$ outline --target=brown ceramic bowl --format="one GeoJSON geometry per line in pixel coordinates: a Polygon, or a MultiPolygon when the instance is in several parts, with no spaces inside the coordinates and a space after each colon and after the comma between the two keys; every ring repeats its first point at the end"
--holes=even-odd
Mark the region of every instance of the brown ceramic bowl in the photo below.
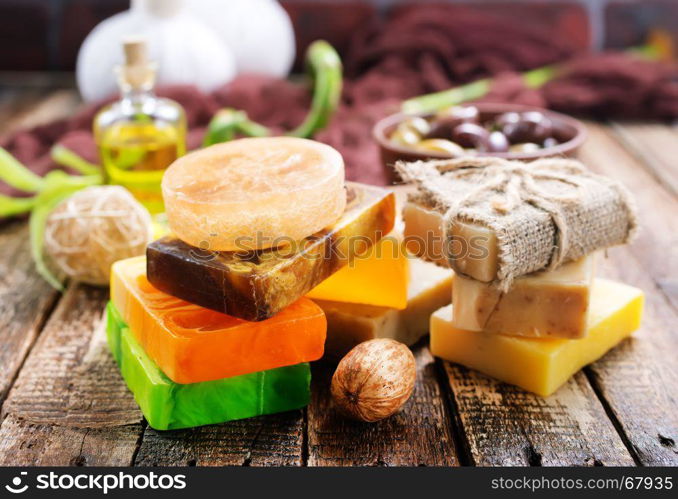
{"type": "MultiPolygon", "coordinates": [[[[567,139],[556,146],[525,153],[508,152],[502,153],[477,153],[478,156],[491,156],[514,160],[528,161],[541,158],[559,156],[576,157],[578,150],[586,138],[586,128],[580,121],[566,115],[540,108],[511,104],[476,103],[478,104],[468,104],[478,108],[481,121],[489,120],[496,116],[506,112],[515,112],[538,111],[545,115],[560,128],[562,133],[567,139]]],[[[451,159],[449,155],[442,153],[419,151],[393,143],[389,137],[400,122],[412,116],[404,113],[397,113],[386,117],[376,123],[373,129],[373,136],[379,145],[382,162],[388,168],[392,170],[393,164],[400,160],[409,161],[432,159],[451,159]]],[[[424,113],[415,115],[428,118],[435,113],[424,113]]],[[[393,181],[398,181],[397,174],[393,171],[393,181]]]]}

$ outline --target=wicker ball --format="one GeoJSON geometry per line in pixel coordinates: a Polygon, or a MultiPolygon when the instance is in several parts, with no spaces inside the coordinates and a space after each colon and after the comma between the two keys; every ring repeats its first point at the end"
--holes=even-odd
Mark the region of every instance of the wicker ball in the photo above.
{"type": "Polygon", "coordinates": [[[110,276],[110,267],[115,261],[144,254],[147,245],[152,239],[152,222],[149,213],[125,188],[118,186],[97,186],[87,188],[77,192],[59,204],[47,218],[45,233],[45,249],[47,254],[58,268],[74,280],[96,285],[108,285],[110,276]]]}

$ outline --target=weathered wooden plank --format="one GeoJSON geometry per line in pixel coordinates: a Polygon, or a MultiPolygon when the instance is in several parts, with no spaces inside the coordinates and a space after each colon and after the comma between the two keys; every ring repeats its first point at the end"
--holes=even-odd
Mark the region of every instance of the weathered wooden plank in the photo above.
{"type": "Polygon", "coordinates": [[[598,124],[588,123],[589,138],[582,148],[580,156],[583,162],[594,171],[622,181],[633,193],[638,205],[641,225],[642,229],[639,236],[629,248],[638,259],[660,289],[664,293],[676,310],[678,310],[678,216],[678,200],[670,193],[631,155],[614,138],[607,129],[598,124]]]}
{"type": "Polygon", "coordinates": [[[308,466],[338,466],[459,465],[452,432],[452,423],[445,397],[437,378],[435,362],[426,347],[420,346],[414,349],[417,362],[417,381],[414,394],[401,412],[378,423],[361,423],[348,420],[337,413],[332,404],[329,388],[334,366],[318,365],[314,371],[312,400],[308,410],[308,466]]]}
{"type": "Polygon", "coordinates": [[[622,431],[623,436],[639,463],[652,466],[678,466],[678,370],[675,353],[678,349],[678,337],[675,333],[675,325],[678,321],[678,316],[648,275],[642,264],[628,248],[614,248],[608,251],[608,258],[599,263],[599,274],[642,288],[646,294],[646,303],[642,327],[632,338],[623,342],[601,359],[586,369],[594,388],[607,406],[622,431]]]}
{"type": "Polygon", "coordinates": [[[618,424],[638,461],[647,465],[676,465],[678,461],[678,397],[678,369],[675,353],[678,349],[678,336],[675,332],[675,325],[678,320],[678,221],[675,215],[678,211],[678,201],[638,158],[624,148],[629,145],[618,141],[609,130],[599,125],[590,124],[590,138],[581,151],[581,159],[593,170],[621,180],[631,189],[637,202],[642,229],[637,239],[627,247],[609,249],[609,258],[600,263],[600,273],[639,287],[646,292],[646,309],[642,328],[632,339],[623,343],[588,369],[592,383],[618,424]]]}
{"type": "Polygon", "coordinates": [[[0,117],[3,117],[0,121],[0,136],[13,131],[16,127],[21,126],[22,119],[30,115],[31,111],[39,101],[47,95],[47,91],[43,89],[24,89],[22,90],[10,89],[4,91],[4,97],[0,105],[0,117]]]}
{"type": "Polygon", "coordinates": [[[16,89],[20,90],[33,89],[57,89],[61,88],[74,89],[76,85],[76,81],[75,74],[71,71],[10,71],[4,70],[0,72],[0,89],[16,89]]]}
{"type": "Polygon", "coordinates": [[[481,466],[563,466],[634,465],[633,460],[597,398],[583,373],[579,373],[550,397],[542,398],[515,387],[500,382],[458,365],[444,362],[458,411],[458,417],[465,436],[473,464],[481,466]]]}
{"type": "Polygon", "coordinates": [[[77,91],[69,89],[62,89],[49,92],[39,97],[34,93],[22,93],[22,100],[26,102],[26,106],[15,112],[11,119],[5,120],[2,125],[4,130],[12,130],[20,128],[29,128],[48,123],[52,121],[66,117],[72,113],[80,103],[80,99],[77,91]]]}
{"type": "MultiPolygon", "coordinates": [[[[674,411],[671,390],[663,390],[662,385],[674,386],[674,367],[665,364],[675,362],[665,353],[675,351],[675,346],[663,352],[654,350],[649,342],[627,341],[589,369],[596,390],[603,399],[601,406],[582,372],[555,394],[546,399],[530,396],[519,390],[507,387],[459,367],[447,365],[451,386],[473,458],[479,464],[628,464],[630,458],[634,457],[644,464],[672,463],[674,456],[671,444],[676,429],[675,418],[667,412],[674,411]],[[622,442],[605,416],[604,408],[609,408],[619,421],[623,433],[621,437],[631,445],[633,456],[621,446],[622,442]],[[664,375],[657,375],[656,370],[664,371],[664,375]],[[503,432],[497,427],[510,428],[503,432]],[[586,426],[595,422],[593,429],[586,426]]],[[[637,284],[642,283],[628,274],[634,268],[645,274],[644,284],[654,303],[663,302],[664,298],[647,275],[648,270],[667,296],[675,298],[675,240],[678,228],[671,215],[677,212],[674,197],[658,186],[657,181],[618,145],[603,128],[591,124],[591,137],[582,152],[582,158],[592,169],[624,181],[638,197],[643,222],[651,225],[629,249],[613,249],[610,253],[624,251],[628,256],[616,264],[626,272],[625,281],[637,284]]],[[[647,325],[644,329],[661,329],[667,331],[666,326],[647,325]]],[[[655,318],[656,314],[649,305],[648,314],[655,318]]]]}
{"type": "Polygon", "coordinates": [[[104,306],[108,298],[108,291],[83,285],[74,284],[69,286],[28,357],[3,407],[3,412],[34,423],[55,424],[84,427],[97,427],[139,423],[141,419],[141,414],[131,394],[126,388],[106,344],[102,318],[104,306]]]}
{"type": "Polygon", "coordinates": [[[0,427],[0,461],[14,465],[35,464],[66,465],[77,463],[101,465],[130,464],[142,431],[141,415],[131,395],[127,390],[107,349],[103,332],[102,311],[108,295],[107,291],[73,283],[67,290],[28,357],[3,407],[3,421],[0,427]]]}
{"type": "Polygon", "coordinates": [[[142,428],[141,424],[100,429],[67,427],[55,425],[32,424],[11,415],[4,420],[0,429],[0,466],[128,466],[132,464],[132,459],[137,447],[142,428]]]}
{"type": "Polygon", "coordinates": [[[611,130],[617,138],[640,162],[661,184],[675,196],[678,196],[678,165],[676,154],[678,150],[678,132],[676,128],[661,123],[616,122],[611,124],[611,130]]]}
{"type": "Polygon", "coordinates": [[[302,466],[302,456],[303,436],[305,424],[303,411],[299,410],[275,415],[266,416],[223,424],[184,430],[159,432],[149,428],[146,429],[135,463],[139,466],[175,466],[179,465],[200,466],[302,466]]]}
{"type": "MultiPolygon", "coordinates": [[[[25,358],[28,350],[34,342],[45,319],[57,298],[57,294],[35,272],[30,253],[28,230],[25,223],[17,222],[9,225],[5,224],[0,230],[0,404],[4,399],[8,390],[25,358]]],[[[31,126],[66,116],[78,105],[79,99],[75,90],[62,90],[48,94],[44,88],[27,90],[23,89],[4,89],[0,97],[0,134],[18,127],[31,126]],[[47,99],[41,100],[44,95],[48,95],[47,99]]]]}
{"type": "Polygon", "coordinates": [[[30,348],[34,343],[47,316],[50,312],[58,295],[35,271],[30,255],[28,231],[27,226],[24,222],[16,222],[4,226],[0,231],[0,405],[4,399],[20,368],[30,348]]]}

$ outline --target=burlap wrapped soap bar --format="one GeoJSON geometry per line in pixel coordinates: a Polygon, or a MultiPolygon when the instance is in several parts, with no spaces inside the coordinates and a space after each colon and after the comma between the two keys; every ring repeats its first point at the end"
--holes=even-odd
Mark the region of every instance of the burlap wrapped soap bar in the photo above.
{"type": "Polygon", "coordinates": [[[637,219],[633,201],[627,190],[617,181],[592,173],[576,160],[560,158],[541,159],[530,163],[515,162],[497,158],[479,158],[470,157],[451,160],[407,163],[401,162],[395,166],[403,178],[417,185],[417,192],[410,197],[411,201],[443,214],[444,249],[451,265],[457,273],[485,282],[495,281],[506,291],[516,277],[542,270],[552,270],[566,262],[578,259],[597,250],[628,242],[637,227],[637,219]]]}

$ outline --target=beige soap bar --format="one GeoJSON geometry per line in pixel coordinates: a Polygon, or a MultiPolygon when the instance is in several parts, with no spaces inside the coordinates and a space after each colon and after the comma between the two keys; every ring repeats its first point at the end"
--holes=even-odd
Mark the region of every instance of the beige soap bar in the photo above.
{"type": "Polygon", "coordinates": [[[402,215],[405,226],[404,231],[407,249],[410,253],[426,260],[446,267],[449,266],[447,257],[443,250],[443,240],[442,215],[433,208],[428,208],[413,202],[407,202],[403,208],[402,215]]]}
{"type": "Polygon", "coordinates": [[[457,221],[451,225],[450,265],[457,273],[469,276],[483,282],[491,282],[497,278],[498,264],[498,246],[496,234],[491,230],[480,225],[457,221]]]}
{"type": "MultiPolygon", "coordinates": [[[[471,275],[484,282],[492,281],[496,275],[498,262],[497,255],[497,242],[495,234],[487,228],[477,225],[462,223],[456,223],[453,229],[454,236],[450,248],[451,253],[454,258],[453,264],[457,271],[466,275],[471,275]]],[[[415,202],[410,201],[403,207],[403,219],[405,223],[405,233],[407,244],[407,249],[413,254],[442,266],[449,266],[450,262],[444,250],[443,214],[436,209],[427,207],[415,202]]]]}
{"type": "Polygon", "coordinates": [[[553,271],[527,275],[516,279],[508,292],[502,293],[495,285],[456,275],[453,286],[453,300],[454,305],[453,325],[457,328],[472,331],[481,331],[515,336],[540,337],[581,338],[585,336],[591,286],[594,277],[595,254],[576,261],[568,263],[553,271]]]}
{"type": "Polygon", "coordinates": [[[319,300],[314,300],[324,311],[328,322],[327,337],[325,348],[325,356],[340,358],[356,345],[364,341],[376,338],[388,338],[395,339],[409,345],[413,344],[428,333],[430,315],[439,308],[451,302],[452,271],[412,257],[409,264],[410,274],[407,307],[403,310],[368,305],[319,300]]]}

